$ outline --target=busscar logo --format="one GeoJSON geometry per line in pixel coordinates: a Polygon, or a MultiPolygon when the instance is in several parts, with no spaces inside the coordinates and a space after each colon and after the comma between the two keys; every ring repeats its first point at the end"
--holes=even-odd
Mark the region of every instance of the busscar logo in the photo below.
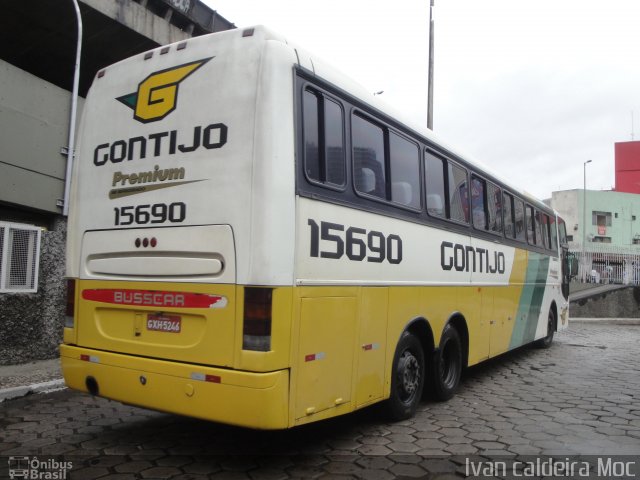
{"type": "Polygon", "coordinates": [[[210,57],[152,73],[139,83],[137,91],[115,98],[134,111],[134,119],[144,123],[148,123],[161,120],[176,109],[179,84],[198,69],[214,57],[210,57]]]}

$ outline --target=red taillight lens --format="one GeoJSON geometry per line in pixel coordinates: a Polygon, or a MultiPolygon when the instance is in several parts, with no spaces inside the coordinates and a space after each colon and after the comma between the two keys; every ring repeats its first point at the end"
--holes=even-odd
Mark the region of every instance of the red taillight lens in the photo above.
{"type": "Polygon", "coordinates": [[[65,318],[65,322],[64,326],[70,328],[74,328],[74,321],[75,299],[75,279],[67,279],[67,283],[65,318]]]}
{"type": "Polygon", "coordinates": [[[273,290],[269,288],[262,288],[246,287],[244,294],[244,310],[243,333],[243,349],[247,350],[262,351],[270,351],[271,344],[272,294],[273,290]]]}

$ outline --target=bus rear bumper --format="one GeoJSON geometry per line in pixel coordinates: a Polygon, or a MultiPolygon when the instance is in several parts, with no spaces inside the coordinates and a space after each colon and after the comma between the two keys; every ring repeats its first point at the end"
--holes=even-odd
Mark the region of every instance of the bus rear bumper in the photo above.
{"type": "Polygon", "coordinates": [[[259,429],[280,429],[288,427],[288,406],[289,374],[288,370],[263,373],[246,372],[131,356],[62,344],[60,348],[63,376],[68,387],[132,405],[229,424],[259,429]]]}

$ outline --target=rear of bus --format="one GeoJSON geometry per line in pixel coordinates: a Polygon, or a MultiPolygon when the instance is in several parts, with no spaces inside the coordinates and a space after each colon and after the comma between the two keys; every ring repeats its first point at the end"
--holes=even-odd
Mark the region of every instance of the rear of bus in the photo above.
{"type": "Polygon", "coordinates": [[[61,354],[65,381],[69,387],[135,405],[253,428],[283,428],[288,426],[289,364],[294,245],[293,74],[295,50],[262,28],[231,31],[190,40],[143,53],[98,72],[84,106],[73,178],[67,254],[69,285],[68,314],[61,354]]]}

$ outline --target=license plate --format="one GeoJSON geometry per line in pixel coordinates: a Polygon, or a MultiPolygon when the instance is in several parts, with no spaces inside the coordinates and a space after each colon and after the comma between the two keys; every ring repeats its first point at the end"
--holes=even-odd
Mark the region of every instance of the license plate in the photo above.
{"type": "Polygon", "coordinates": [[[147,318],[146,327],[148,331],[156,331],[172,333],[180,333],[181,329],[181,317],[176,315],[153,314],[149,314],[147,318]]]}

